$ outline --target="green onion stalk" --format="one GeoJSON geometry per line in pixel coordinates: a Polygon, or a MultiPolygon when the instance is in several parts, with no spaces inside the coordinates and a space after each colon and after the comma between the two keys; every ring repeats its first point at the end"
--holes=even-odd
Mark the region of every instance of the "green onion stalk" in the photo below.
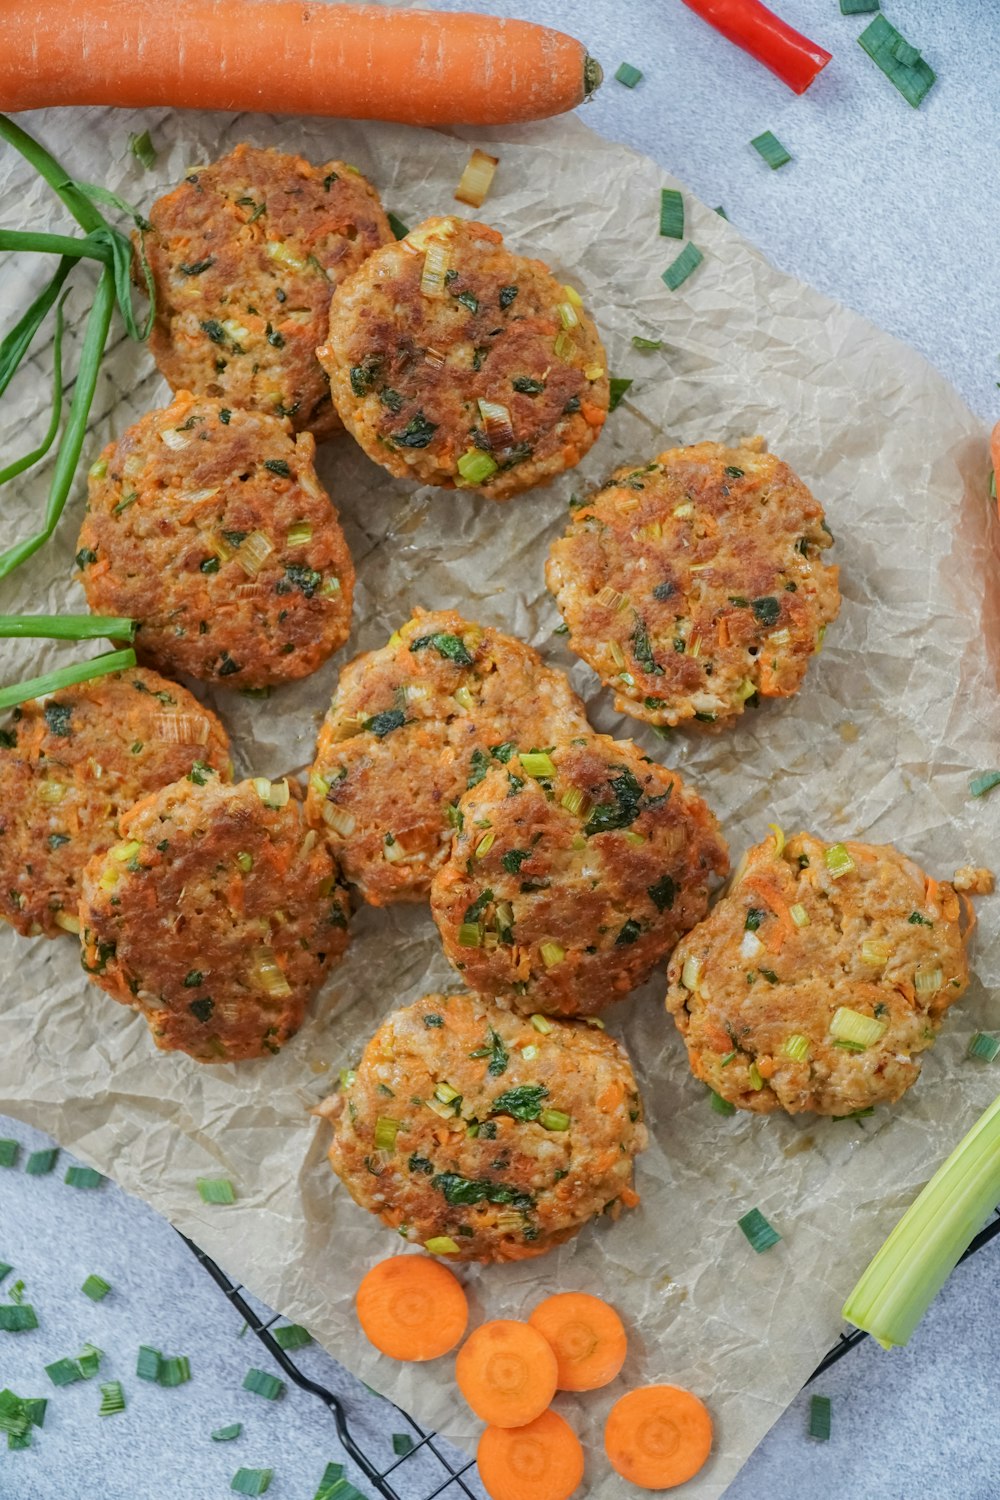
{"type": "MultiPolygon", "coordinates": [[[[116,304],[129,336],[139,341],[147,339],[155,312],[152,274],[144,251],[143,236],[150,226],[132,207],[107,190],[71,179],[61,165],[19,125],[0,114],[0,139],[17,150],[52,188],[84,232],[78,236],[0,229],[0,251],[40,253],[59,257],[56,269],[43,289],[0,343],[0,395],[8,387],[49,312],[55,307],[52,410],[48,429],[37,447],[0,470],[0,486],[43,459],[56,440],[62,418],[63,398],[62,362],[64,285],[75,265],[86,259],[102,267],[85,328],[76,380],[66,422],[56,452],[43,520],[37,531],[0,552],[0,579],[8,576],[49,540],[59,523],[79,465],[99,373],[116,304]],[[151,305],[141,327],[132,308],[131,272],[134,252],[129,237],[109,223],[97,204],[109,206],[131,218],[140,230],[139,259],[151,305]]],[[[130,641],[135,635],[132,621],[100,617],[0,616],[0,635],[78,640],[103,636],[130,641]]],[[[112,652],[93,660],[0,690],[0,708],[6,708],[31,697],[135,664],[134,650],[112,652]]]]}
{"type": "Polygon", "coordinates": [[[843,1318],[873,1336],[885,1348],[905,1345],[929,1306],[976,1235],[1000,1203],[1000,1100],[998,1096],[922,1190],[862,1275],[843,1307],[843,1318]]]}

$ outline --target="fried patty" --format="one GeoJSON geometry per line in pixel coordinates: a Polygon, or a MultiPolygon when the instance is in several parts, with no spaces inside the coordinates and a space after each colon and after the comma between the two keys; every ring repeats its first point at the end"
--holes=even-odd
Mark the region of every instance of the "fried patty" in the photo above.
{"type": "Polygon", "coordinates": [[[536,1257],[575,1234],[588,1220],[636,1205],[632,1162],[647,1140],[637,1086],[624,1048],[604,1033],[578,1023],[546,1022],[543,1030],[475,995],[431,995],[389,1015],[370,1042],[357,1069],[319,1110],[335,1127],[329,1161],[353,1198],[407,1240],[455,1260],[500,1261],[536,1257]]]}
{"type": "Polygon", "coordinates": [[[463,796],[450,857],[434,877],[430,901],[447,956],[471,988],[530,1014],[593,1015],[646,980],[682,936],[706,914],[712,878],[728,871],[727,849],[710,808],[675,773],[649,760],[633,743],[592,734],[559,744],[543,753],[515,753],[463,796]]]}
{"type": "Polygon", "coordinates": [[[23,935],[57,936],[61,931],[78,932],[77,910],[81,872],[92,856],[103,852],[119,838],[119,817],[144,796],[200,768],[210,768],[226,781],[231,774],[228,737],[218,719],[184,688],[140,667],[67,687],[45,699],[21,703],[0,734],[0,915],[23,935]]]}
{"type": "Polygon", "coordinates": [[[219,161],[191,172],[179,186],[153,204],[145,247],[155,282],[156,318],[150,339],[151,352],[172,389],[196,391],[223,404],[290,418],[297,431],[311,431],[320,442],[340,425],[330,400],[328,381],[315,356],[316,347],[326,337],[330,300],[335,287],[381,245],[392,241],[393,235],[374,188],[354,169],[336,160],[316,167],[299,156],[241,144],[219,161]]]}
{"type": "Polygon", "coordinates": [[[148,413],[104,450],[89,472],[89,505],[80,533],[77,560],[88,602],[95,612],[137,619],[136,648],[143,659],[158,667],[235,688],[275,685],[309,675],[348,638],[355,573],[335,508],[315,475],[313,438],[307,432],[294,437],[286,420],[224,407],[182,391],[168,408],[148,413]]]}
{"type": "Polygon", "coordinates": [[[472,486],[499,501],[551,480],[580,461],[602,429],[609,403],[607,360],[598,334],[575,289],[559,285],[543,263],[512,254],[496,231],[478,223],[440,216],[428,220],[399,242],[385,246],[339,288],[332,302],[328,343],[316,352],[330,378],[331,395],[343,423],[370,456],[392,474],[446,488],[472,486]]]}
{"type": "Polygon", "coordinates": [[[547,667],[534,649],[495,629],[472,624],[453,611],[416,612],[383,649],[359,655],[342,670],[331,707],[320,732],[307,801],[309,820],[329,835],[346,877],[374,905],[426,897],[432,876],[446,858],[461,795],[520,745],[536,746],[589,731],[583,706],[561,673],[547,667]]]}
{"type": "Polygon", "coordinates": [[[184,1051],[200,1062],[226,1062],[275,1054],[297,1032],[322,977],[347,946],[348,902],[330,852],[314,831],[306,828],[300,803],[290,800],[288,785],[259,779],[229,786],[205,771],[192,771],[187,777],[143,800],[120,818],[121,842],[92,860],[83,873],[80,915],[84,968],[114,999],[143,1013],[159,1048],[184,1051]]]}
{"type": "Polygon", "coordinates": [[[920,1055],[934,1042],[947,1010],[967,988],[968,969],[960,901],[951,884],[935,881],[895,848],[854,842],[831,845],[803,832],[782,845],[772,838],[752,848],[741,863],[730,891],[676,949],[669,966],[667,1004],[685,1040],[692,1072],[722,1097],[742,1109],[841,1116],[899,1099],[920,1074],[920,1055]]]}
{"type": "Polygon", "coordinates": [[[575,511],[566,534],[551,547],[545,576],[569,628],[569,644],[614,692],[616,709],[655,725],[697,724],[720,727],[763,698],[792,696],[799,689],[809,663],[839,609],[838,569],[825,563],[821,554],[832,544],[822,508],[794,473],[756,439],[734,449],[710,442],[667,451],[648,464],[618,469],[609,483],[575,511]]]}

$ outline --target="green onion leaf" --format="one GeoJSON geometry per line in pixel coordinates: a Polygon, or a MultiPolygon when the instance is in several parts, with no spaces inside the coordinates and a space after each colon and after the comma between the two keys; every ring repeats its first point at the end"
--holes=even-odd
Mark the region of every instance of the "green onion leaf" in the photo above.
{"type": "Polygon", "coordinates": [[[101,1301],[111,1289],[111,1284],[95,1273],[87,1276],[80,1290],[95,1303],[101,1301]]]}
{"type": "Polygon", "coordinates": [[[623,378],[611,376],[609,380],[609,412],[615,411],[634,382],[631,378],[623,378]]]}
{"type": "MultiPolygon", "coordinates": [[[[129,649],[105,654],[85,663],[61,669],[10,687],[0,688],[0,710],[15,706],[23,702],[80,682],[92,680],[107,673],[128,669],[136,665],[135,650],[129,649]]],[[[3,560],[0,556],[0,577],[4,576],[3,560]]]]}
{"type": "Polygon", "coordinates": [[[459,457],[457,464],[457,470],[465,482],[472,485],[482,484],[496,472],[498,467],[496,462],[489,454],[477,449],[470,449],[459,457]]]}
{"type": "Polygon", "coordinates": [[[212,1440],[216,1442],[223,1442],[233,1440],[239,1437],[242,1431],[242,1423],[235,1423],[215,1430],[210,1435],[212,1440]]]}
{"type": "Polygon", "coordinates": [[[915,49],[909,46],[898,30],[880,13],[858,37],[859,44],[912,107],[918,107],[935,82],[937,76],[915,49]],[[898,49],[901,44],[905,51],[901,59],[898,49]]]}
{"type": "Polygon", "coordinates": [[[661,236],[680,240],[684,240],[684,206],[682,193],[674,189],[661,189],[660,222],[659,232],[661,236]]]}
{"type": "Polygon", "coordinates": [[[31,1153],[28,1158],[24,1170],[29,1175],[46,1175],[54,1169],[59,1153],[58,1148],[50,1148],[31,1153]]]}
{"type": "Polygon", "coordinates": [[[158,1381],[163,1357],[161,1353],[149,1346],[141,1346],[139,1348],[136,1370],[136,1374],[139,1378],[149,1381],[158,1381]]]}
{"type": "Polygon", "coordinates": [[[732,1116],[735,1112],[735,1105],[730,1101],[721,1096],[713,1090],[709,1090],[710,1098],[710,1105],[713,1111],[724,1116],[732,1116]]]}
{"type": "Polygon", "coordinates": [[[971,778],[969,784],[969,792],[972,797],[978,798],[983,796],[1000,784],[1000,771],[989,771],[971,778]]]}
{"type": "Polygon", "coordinates": [[[838,879],[855,868],[855,862],[843,843],[837,843],[824,850],[824,863],[832,878],[838,879]]]}
{"type": "Polygon", "coordinates": [[[766,131],[751,140],[750,144],[758,153],[772,170],[776,170],[793,160],[791,155],[771,131],[766,131]]]}
{"type": "Polygon", "coordinates": [[[84,1347],[77,1359],[77,1363],[83,1379],[90,1379],[98,1373],[103,1356],[103,1351],[88,1342],[84,1347]]]}
{"type": "Polygon", "coordinates": [[[634,88],[643,77],[643,72],[627,62],[622,62],[614,74],[614,79],[630,89],[634,88]]]}
{"type": "Polygon", "coordinates": [[[376,1121],[374,1136],[374,1142],[376,1150],[390,1152],[394,1151],[396,1139],[400,1126],[400,1120],[388,1117],[379,1117],[376,1121]]]}
{"type": "Polygon", "coordinates": [[[284,1350],[294,1350],[304,1347],[313,1341],[312,1336],[303,1326],[296,1324],[289,1324],[271,1329],[271,1331],[276,1343],[284,1350]]]}
{"type": "Polygon", "coordinates": [[[96,1189],[102,1187],[107,1179],[94,1169],[85,1166],[73,1165],[67,1169],[64,1180],[67,1184],[79,1189],[96,1189]]]}
{"type": "Polygon", "coordinates": [[[259,1496],[265,1493],[270,1486],[273,1469],[252,1469],[240,1467],[232,1478],[231,1485],[231,1491],[247,1496],[259,1496]]]}
{"type": "Polygon", "coordinates": [[[45,615],[0,615],[0,637],[23,638],[47,638],[69,640],[102,638],[134,640],[136,625],[130,618],[89,615],[68,614],[59,616],[45,615]]]}
{"type": "Polygon", "coordinates": [[[969,1057],[992,1063],[1000,1054],[1000,1040],[986,1034],[977,1032],[970,1040],[967,1051],[969,1057]]]}
{"type": "Polygon", "coordinates": [[[409,229],[401,219],[395,214],[390,211],[387,215],[388,222],[396,240],[400,240],[406,237],[409,233],[409,229]]]}
{"type": "Polygon", "coordinates": [[[4,484],[35,464],[48,453],[57,435],[61,421],[63,404],[62,347],[64,326],[63,307],[70,292],[66,291],[57,303],[53,344],[53,371],[52,408],[49,425],[39,445],[18,459],[12,461],[0,471],[0,485],[4,484]]]}
{"type": "Polygon", "coordinates": [[[236,1194],[232,1183],[227,1179],[217,1179],[197,1178],[197,1185],[198,1192],[203,1202],[210,1204],[229,1205],[236,1202],[236,1194]]]}
{"type": "Polygon", "coordinates": [[[840,0],[840,10],[843,15],[867,14],[879,11],[880,7],[880,0],[840,0]]]}
{"type": "Polygon", "coordinates": [[[63,1358],[43,1367],[55,1386],[63,1386],[79,1381],[84,1378],[77,1361],[67,1358],[63,1358]]]}
{"type": "Polygon", "coordinates": [[[637,335],[633,335],[631,341],[633,347],[638,350],[659,350],[662,346],[662,340],[658,339],[650,339],[637,335]]]}
{"type": "Polygon", "coordinates": [[[25,1414],[32,1425],[40,1428],[44,1426],[45,1416],[48,1402],[46,1398],[24,1398],[23,1405],[25,1414]]]}
{"type": "Polygon", "coordinates": [[[539,1121],[543,1128],[553,1131],[561,1132],[569,1129],[571,1124],[571,1118],[569,1114],[558,1110],[547,1109],[540,1112],[539,1121]]]}
{"type": "Polygon", "coordinates": [[[720,205],[715,207],[714,212],[729,223],[729,217],[724,207],[720,205]]]}
{"type": "MultiPolygon", "coordinates": [[[[829,1026],[830,1035],[839,1041],[855,1046],[863,1050],[877,1043],[887,1030],[888,1023],[854,1010],[848,1007],[841,1006],[835,1011],[829,1026]]],[[[938,983],[933,989],[940,988],[938,983]]]]}
{"type": "Polygon", "coordinates": [[[782,1237],[773,1227],[759,1209],[755,1208],[737,1220],[740,1228],[755,1252],[761,1253],[780,1241],[782,1237]]]}
{"type": "Polygon", "coordinates": [[[38,1327],[38,1320],[33,1306],[25,1303],[15,1304],[0,1304],[0,1331],[7,1332],[20,1332],[33,1330],[38,1327]]]}
{"type": "MultiPolygon", "coordinates": [[[[330,1500],[336,1486],[341,1483],[345,1466],[339,1463],[329,1462],[326,1466],[318,1488],[312,1500],[330,1500]]],[[[342,1492],[337,1496],[337,1500],[343,1500],[342,1492]]]]}
{"type": "Polygon", "coordinates": [[[401,1433],[394,1433],[392,1436],[392,1444],[394,1453],[398,1456],[405,1456],[414,1450],[415,1444],[413,1439],[410,1435],[401,1433]]]}
{"type": "Polygon", "coordinates": [[[520,757],[520,764],[526,775],[534,779],[542,779],[554,777],[557,768],[547,752],[524,752],[520,757]]]}
{"type": "Polygon", "coordinates": [[[243,1389],[259,1395],[269,1400],[275,1400],[280,1398],[284,1395],[286,1388],[285,1382],[267,1372],[252,1367],[247,1373],[243,1382],[243,1389]]]}
{"type": "Polygon", "coordinates": [[[128,142],[129,150],[148,171],[155,165],[157,158],[157,152],[151,140],[148,129],[139,134],[130,134],[128,142]]]}
{"type": "Polygon", "coordinates": [[[126,1409],[126,1404],[123,1389],[120,1382],[115,1381],[100,1384],[101,1402],[98,1414],[102,1417],[119,1413],[126,1409]]]}
{"type": "Polygon", "coordinates": [[[884,1348],[906,1344],[923,1315],[980,1228],[987,1222],[1000,1199],[1000,1096],[988,1108],[922,1190],[864,1272],[843,1307],[843,1318],[871,1334],[884,1348]]]}
{"type": "Polygon", "coordinates": [[[0,1139],[0,1168],[13,1168],[16,1164],[21,1151],[20,1143],[13,1139],[0,1139]]]}
{"type": "Polygon", "coordinates": [[[171,1388],[187,1382],[190,1378],[190,1366],[188,1356],[175,1356],[173,1357],[161,1357],[157,1377],[157,1381],[161,1386],[171,1388]]]}
{"type": "Polygon", "coordinates": [[[703,253],[690,241],[681,252],[662,274],[661,278],[670,290],[676,291],[700,265],[704,258],[703,253]]]}
{"type": "Polygon", "coordinates": [[[808,1431],[810,1437],[820,1441],[826,1441],[830,1438],[831,1426],[831,1401],[829,1397],[813,1395],[811,1399],[808,1431]]]}

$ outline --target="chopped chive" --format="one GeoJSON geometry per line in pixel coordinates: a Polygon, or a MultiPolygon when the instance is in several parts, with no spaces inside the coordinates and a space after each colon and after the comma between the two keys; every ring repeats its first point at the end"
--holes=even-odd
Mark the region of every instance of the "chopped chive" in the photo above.
{"type": "Polygon", "coordinates": [[[236,1195],[232,1183],[227,1179],[217,1179],[197,1178],[197,1188],[202,1201],[209,1204],[216,1204],[229,1205],[235,1203],[236,1195]]]}
{"type": "Polygon", "coordinates": [[[615,411],[634,382],[631,378],[623,378],[611,376],[609,380],[609,412],[615,411]]]}
{"type": "Polygon", "coordinates": [[[313,1341],[312,1336],[303,1326],[296,1324],[288,1324],[271,1330],[276,1343],[284,1350],[294,1350],[304,1347],[313,1341]]]}
{"type": "Polygon", "coordinates": [[[111,1289],[111,1284],[96,1274],[89,1274],[82,1285],[81,1290],[90,1300],[97,1302],[101,1301],[111,1289]]]}
{"type": "Polygon", "coordinates": [[[273,1469],[250,1469],[241,1467],[232,1478],[231,1485],[231,1490],[239,1494],[250,1496],[258,1496],[264,1494],[269,1488],[273,1472],[273,1469]]]}
{"type": "Polygon", "coordinates": [[[670,290],[676,291],[700,265],[704,258],[703,253],[690,241],[662,274],[661,278],[670,290]]]}
{"type": "Polygon", "coordinates": [[[63,668],[48,674],[0,689],[0,710],[15,706],[23,702],[80,682],[92,680],[108,673],[133,668],[136,663],[135,650],[130,649],[108,653],[76,665],[63,668]]]}
{"type": "Polygon", "coordinates": [[[211,1440],[217,1442],[223,1442],[233,1440],[239,1437],[242,1431],[242,1423],[235,1423],[212,1431],[211,1435],[211,1440]]]}
{"type": "Polygon", "coordinates": [[[989,771],[971,778],[969,782],[969,790],[971,797],[980,798],[1000,784],[1000,771],[989,771]]]}
{"type": "Polygon", "coordinates": [[[84,1378],[77,1361],[67,1358],[62,1358],[44,1367],[46,1372],[53,1384],[59,1387],[74,1383],[84,1378]]]}
{"type": "Polygon", "coordinates": [[[811,1398],[808,1430],[809,1436],[820,1441],[826,1441],[830,1438],[831,1426],[831,1398],[815,1395],[811,1398]]]}
{"type": "Polygon", "coordinates": [[[843,15],[867,14],[879,11],[880,7],[880,0],[840,0],[840,10],[843,15]]]}
{"type": "Polygon", "coordinates": [[[20,1154],[20,1143],[12,1139],[0,1139],[0,1168],[11,1168],[15,1166],[20,1154]]]}
{"type": "Polygon", "coordinates": [[[13,1270],[13,1266],[8,1263],[0,1262],[0,1282],[2,1282],[7,1275],[13,1270]]]}
{"type": "Polygon", "coordinates": [[[286,1388],[285,1382],[267,1372],[252,1367],[247,1373],[243,1382],[243,1389],[259,1395],[269,1400],[276,1400],[284,1395],[286,1388]]]}
{"type": "Polygon", "coordinates": [[[766,131],[751,140],[750,144],[758,153],[772,170],[776,170],[793,160],[791,155],[771,131],[766,131]]]}
{"type": "Polygon", "coordinates": [[[341,1463],[329,1462],[326,1466],[318,1488],[312,1500],[329,1500],[334,1487],[342,1480],[344,1467],[341,1463]]]}
{"type": "Polygon", "coordinates": [[[909,45],[899,32],[882,14],[878,14],[858,38],[859,44],[911,106],[917,108],[936,81],[936,75],[917,50],[909,45]],[[900,47],[905,49],[900,57],[900,47]]]}
{"type": "Polygon", "coordinates": [[[633,347],[638,350],[659,350],[662,346],[662,340],[658,339],[651,339],[637,335],[633,335],[631,341],[633,347]]]}
{"type": "Polygon", "coordinates": [[[782,1237],[773,1227],[759,1209],[754,1208],[738,1220],[738,1225],[755,1252],[761,1253],[780,1241],[782,1237]]]}
{"type": "Polygon", "coordinates": [[[1000,1040],[983,1033],[976,1033],[968,1043],[967,1056],[991,1063],[1000,1055],[1000,1040]]]}
{"type": "Polygon", "coordinates": [[[33,1306],[26,1303],[20,1304],[14,1303],[9,1305],[0,1305],[0,1331],[7,1332],[16,1332],[29,1331],[38,1327],[38,1320],[33,1306]]]}
{"type": "Polygon", "coordinates": [[[387,219],[394,236],[397,241],[406,237],[409,233],[409,229],[406,225],[396,214],[389,212],[387,215],[387,219]]]}
{"type": "Polygon", "coordinates": [[[660,222],[659,232],[661,236],[680,240],[684,240],[684,205],[682,193],[674,189],[661,189],[660,222]]]}
{"type": "Polygon", "coordinates": [[[83,1379],[90,1379],[98,1373],[103,1355],[103,1351],[88,1342],[84,1347],[76,1361],[83,1379]]]}
{"type": "Polygon", "coordinates": [[[23,1433],[17,1433],[9,1432],[7,1435],[7,1446],[9,1451],[22,1450],[31,1447],[31,1439],[30,1428],[23,1433]]]}
{"type": "Polygon", "coordinates": [[[710,1090],[710,1103],[712,1110],[724,1116],[732,1116],[735,1112],[735,1105],[730,1101],[721,1096],[713,1090],[710,1090]]]}
{"type": "Polygon", "coordinates": [[[96,1189],[101,1187],[107,1179],[99,1172],[92,1168],[84,1166],[72,1165],[67,1169],[64,1180],[67,1184],[79,1189],[96,1189]]]}
{"type": "Polygon", "coordinates": [[[156,1379],[158,1384],[164,1387],[173,1388],[190,1380],[190,1365],[188,1357],[184,1356],[160,1357],[159,1367],[156,1379]]]}
{"type": "Polygon", "coordinates": [[[48,1402],[46,1398],[24,1398],[22,1402],[24,1413],[32,1425],[40,1428],[44,1426],[45,1416],[48,1402]]]}
{"type": "Polygon", "coordinates": [[[120,1413],[126,1409],[126,1404],[122,1384],[118,1380],[100,1384],[101,1402],[98,1414],[102,1417],[120,1413]]]}
{"type": "Polygon", "coordinates": [[[729,217],[725,209],[722,205],[715,206],[714,212],[728,222],[729,222],[729,217]]]}
{"type": "Polygon", "coordinates": [[[158,1381],[163,1357],[161,1353],[150,1346],[140,1346],[139,1349],[136,1370],[137,1377],[152,1382],[158,1381]]]}
{"type": "Polygon", "coordinates": [[[408,1434],[398,1433],[392,1434],[392,1444],[394,1453],[398,1456],[405,1456],[414,1450],[415,1444],[413,1439],[408,1434]]]}
{"type": "Polygon", "coordinates": [[[634,88],[644,75],[641,70],[626,62],[622,62],[614,74],[614,79],[630,89],[634,88]]]}
{"type": "Polygon", "coordinates": [[[155,165],[157,158],[157,152],[151,140],[148,128],[140,134],[130,134],[128,142],[129,150],[143,166],[146,170],[150,170],[155,165]]]}
{"type": "Polygon", "coordinates": [[[29,1175],[46,1175],[53,1170],[59,1153],[58,1148],[48,1148],[30,1154],[25,1164],[25,1173],[29,1175]]]}

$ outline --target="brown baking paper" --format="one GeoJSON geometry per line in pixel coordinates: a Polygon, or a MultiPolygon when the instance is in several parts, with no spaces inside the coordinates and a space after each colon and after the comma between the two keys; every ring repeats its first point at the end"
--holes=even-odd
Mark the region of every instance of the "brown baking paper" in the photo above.
{"type": "MultiPolygon", "coordinates": [[[[238,769],[273,776],[306,766],[340,660],[383,642],[414,606],[455,608],[528,639],[570,672],[599,728],[636,737],[648,753],[688,776],[720,816],[735,857],[773,822],[826,836],[892,841],[937,875],[992,860],[1000,827],[1000,800],[970,801],[968,775],[998,761],[996,604],[989,544],[988,458],[984,431],[951,388],[917,354],[773,267],[725,221],[685,193],[688,230],[706,261],[676,294],[659,279],[680,246],[657,235],[659,188],[674,183],[652,161],[594,135],[575,119],[461,138],[398,127],[211,115],[142,116],[93,110],[39,114],[26,121],[81,178],[103,182],[144,206],[188,170],[244,140],[356,163],[405,222],[460,209],[451,196],[474,141],[502,158],[483,216],[521,253],[541,257],[582,291],[606,341],[611,370],[635,383],[579,470],[501,507],[473,493],[444,493],[388,478],[343,435],[322,449],[319,468],[343,514],[360,579],[350,647],[311,679],[257,703],[227,691],[211,694],[236,743],[238,769]],[[625,461],[639,464],[669,445],[761,433],[823,501],[835,539],[845,604],[797,699],[747,713],[740,728],[711,738],[662,740],[616,716],[592,675],[566,654],[542,579],[546,545],[565,525],[567,500],[625,461]],[[147,175],[127,152],[128,133],[149,127],[161,155],[147,175]],[[659,352],[633,351],[634,334],[663,338],[659,352]]],[[[611,1401],[631,1385],[660,1379],[689,1386],[706,1400],[717,1424],[713,1457],[689,1493],[704,1500],[719,1494],[838,1334],[843,1296],[904,1207],[996,1090],[990,1071],[963,1058],[970,1033],[1000,1021],[985,992],[1000,976],[996,905],[983,901],[976,980],[952,1014],[916,1088],[897,1106],[861,1123],[714,1114],[664,1010],[662,975],[607,1017],[632,1054],[649,1114],[652,1144],[637,1168],[643,1206],[617,1224],[600,1223],[541,1260],[462,1272],[477,1316],[522,1316],[547,1292],[579,1288],[608,1296],[630,1328],[629,1361],[614,1386],[582,1399],[557,1398],[587,1446],[589,1495],[611,1500],[624,1490],[601,1456],[600,1431],[611,1401]],[[756,1256],[736,1224],[755,1205],[781,1230],[781,1244],[756,1256]]],[[[144,1022],[85,981],[74,942],[0,936],[0,1109],[42,1128],[155,1207],[269,1304],[303,1324],[361,1378],[461,1444],[472,1445],[478,1428],[455,1395],[451,1359],[405,1368],[374,1354],[358,1331],[351,1302],[361,1272],[401,1243],[353,1203],[325,1164],[329,1128],[309,1115],[391,1006],[454,982],[425,907],[358,913],[348,957],[328,980],[299,1036],[275,1059],[213,1068],[155,1050],[144,1022]],[[235,1207],[203,1206],[194,1187],[198,1175],[230,1177],[239,1193],[235,1207]]],[[[83,609],[71,569],[84,494],[81,478],[55,540],[3,586],[4,609],[83,609]]],[[[102,369],[89,454],[167,394],[144,348],[119,342],[102,369]]],[[[9,225],[63,226],[67,220],[53,198],[7,149],[0,157],[0,218],[9,225]]],[[[46,407],[49,355],[33,356],[1,404],[0,443],[5,456],[29,446],[26,420],[46,407]]],[[[4,538],[26,534],[41,514],[47,471],[8,487],[4,538]]],[[[3,642],[4,681],[66,661],[72,647],[3,642]]],[[[8,326],[43,269],[28,255],[3,265],[2,310],[8,326]]],[[[75,358],[89,275],[84,270],[68,307],[75,358]]]]}

